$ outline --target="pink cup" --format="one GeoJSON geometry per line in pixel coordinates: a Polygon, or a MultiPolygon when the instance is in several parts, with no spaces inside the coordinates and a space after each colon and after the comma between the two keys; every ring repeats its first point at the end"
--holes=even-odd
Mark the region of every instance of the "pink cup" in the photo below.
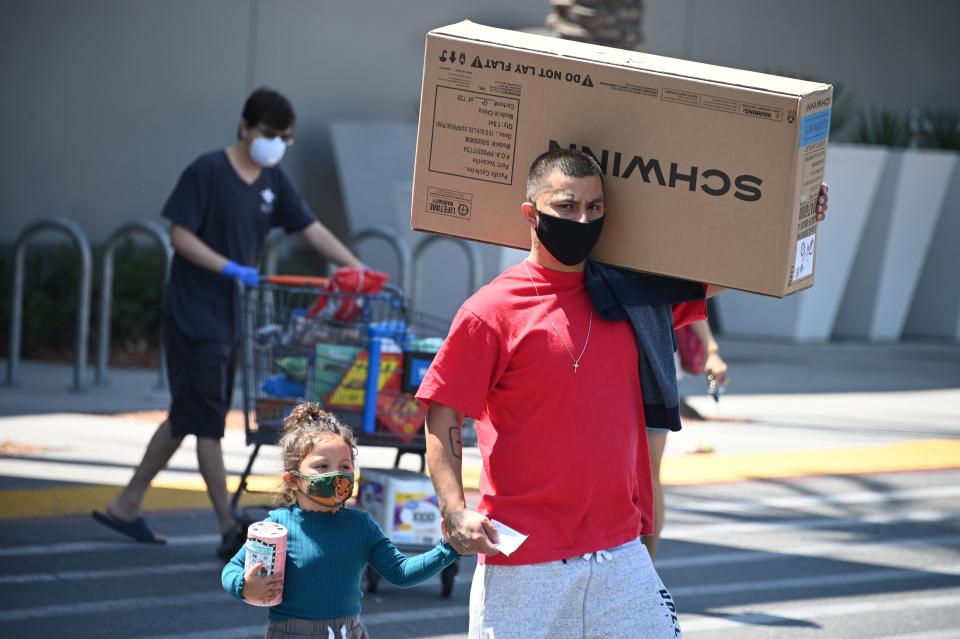
{"type": "MultiPolygon", "coordinates": [[[[260,575],[278,575],[282,577],[284,573],[287,545],[287,531],[285,527],[273,522],[257,522],[249,526],[247,535],[244,570],[245,574],[255,563],[263,563],[260,575]]],[[[265,602],[246,601],[252,605],[259,606],[275,606],[283,601],[282,591],[272,600],[265,602]]]]}

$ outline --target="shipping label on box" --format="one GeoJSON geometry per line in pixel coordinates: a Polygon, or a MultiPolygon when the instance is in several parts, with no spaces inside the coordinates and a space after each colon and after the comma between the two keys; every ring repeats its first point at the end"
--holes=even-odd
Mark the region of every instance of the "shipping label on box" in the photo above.
{"type": "Polygon", "coordinates": [[[816,232],[815,205],[824,171],[832,95],[832,86],[509,31],[464,22],[432,31],[427,37],[411,214],[412,228],[524,249],[529,247],[530,235],[520,213],[528,167],[539,154],[553,148],[576,148],[595,156],[604,174],[607,220],[593,258],[610,264],[782,297],[812,285],[815,252],[800,265],[796,253],[816,232]]]}

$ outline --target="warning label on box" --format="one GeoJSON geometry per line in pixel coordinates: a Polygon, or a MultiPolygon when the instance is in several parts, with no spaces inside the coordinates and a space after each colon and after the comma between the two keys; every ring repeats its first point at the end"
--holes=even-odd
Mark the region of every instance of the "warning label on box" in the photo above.
{"type": "Polygon", "coordinates": [[[773,121],[782,121],[783,112],[780,108],[748,103],[740,103],[740,114],[773,121]]]}
{"type": "Polygon", "coordinates": [[[702,94],[670,88],[664,88],[662,94],[661,101],[670,102],[752,117],[773,121],[783,121],[783,110],[779,108],[751,103],[743,102],[734,99],[706,94],[702,94]]]}
{"type": "Polygon", "coordinates": [[[435,93],[434,118],[429,163],[429,171],[508,185],[512,184],[519,105],[519,99],[438,85],[435,93]]]}
{"type": "Polygon", "coordinates": [[[662,94],[662,101],[672,102],[694,106],[700,106],[700,97],[698,94],[669,88],[664,88],[662,94]]]}
{"type": "Polygon", "coordinates": [[[606,87],[618,92],[640,95],[656,98],[660,97],[660,90],[656,87],[648,86],[627,82],[620,83],[604,81],[597,81],[598,86],[606,87]]]}
{"type": "Polygon", "coordinates": [[[472,210],[472,195],[447,189],[428,187],[425,212],[449,216],[463,219],[470,219],[472,210]]]}

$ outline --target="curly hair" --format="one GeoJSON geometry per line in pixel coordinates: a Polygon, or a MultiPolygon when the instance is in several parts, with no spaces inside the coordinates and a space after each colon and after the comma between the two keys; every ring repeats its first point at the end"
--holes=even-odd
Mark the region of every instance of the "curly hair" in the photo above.
{"type": "MultiPolygon", "coordinates": [[[[284,472],[298,469],[303,459],[308,456],[318,442],[329,436],[337,436],[342,438],[350,448],[352,460],[355,460],[357,452],[357,441],[352,429],[339,420],[335,415],[325,410],[317,403],[303,402],[293,408],[282,424],[282,435],[278,443],[281,450],[281,459],[284,472]]],[[[283,482],[277,501],[278,505],[283,506],[296,502],[295,491],[283,482]]]]}

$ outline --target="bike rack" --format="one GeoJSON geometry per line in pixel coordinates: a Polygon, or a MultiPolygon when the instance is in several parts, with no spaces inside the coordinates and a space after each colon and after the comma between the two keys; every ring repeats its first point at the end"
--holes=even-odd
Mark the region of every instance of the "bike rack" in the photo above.
{"type": "Polygon", "coordinates": [[[403,241],[397,237],[397,231],[381,226],[376,226],[363,229],[354,234],[349,241],[349,247],[356,253],[356,246],[361,242],[371,239],[378,239],[384,241],[392,247],[398,258],[400,269],[398,286],[404,290],[408,283],[413,287],[413,260],[409,249],[403,241]]]}
{"type": "Polygon", "coordinates": [[[51,218],[45,218],[28,225],[18,236],[13,248],[13,277],[10,333],[6,385],[16,385],[20,360],[24,283],[24,256],[30,239],[40,232],[50,230],[61,231],[68,235],[79,251],[81,265],[76,326],[75,358],[73,376],[73,390],[78,391],[83,389],[87,363],[91,288],[92,254],[88,239],[81,229],[71,221],[60,216],[51,218]]]}
{"type": "MultiPolygon", "coordinates": [[[[114,254],[115,250],[121,239],[134,233],[142,233],[152,237],[159,243],[164,253],[164,284],[169,276],[169,270],[173,255],[173,250],[168,232],[162,225],[150,220],[129,222],[115,229],[106,241],[102,260],[96,371],[95,382],[99,385],[106,385],[108,381],[108,360],[110,339],[114,254]]],[[[158,388],[162,389],[166,387],[166,374],[165,345],[161,329],[160,342],[160,358],[158,388]]]]}
{"type": "Polygon", "coordinates": [[[269,232],[264,241],[261,262],[263,266],[263,273],[267,275],[276,274],[279,260],[279,250],[283,241],[288,236],[282,229],[276,228],[272,228],[269,232]]]}
{"type": "Polygon", "coordinates": [[[445,241],[454,243],[463,250],[468,262],[468,281],[471,288],[471,294],[480,288],[483,284],[483,274],[480,267],[482,263],[482,257],[474,244],[460,239],[442,235],[432,235],[423,239],[415,248],[413,252],[412,271],[414,275],[411,279],[410,301],[412,305],[416,307],[416,281],[415,276],[417,267],[425,251],[434,244],[445,241]]]}

